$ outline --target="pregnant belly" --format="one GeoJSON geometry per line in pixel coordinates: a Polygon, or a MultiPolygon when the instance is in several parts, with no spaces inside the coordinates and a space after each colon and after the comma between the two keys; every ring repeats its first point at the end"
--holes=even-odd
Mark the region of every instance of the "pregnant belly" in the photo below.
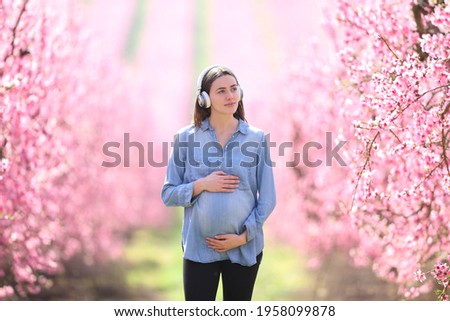
{"type": "Polygon", "coordinates": [[[232,193],[217,193],[203,192],[195,204],[194,212],[193,216],[196,224],[199,228],[202,237],[211,236],[230,233],[237,234],[241,232],[244,223],[252,210],[254,206],[254,201],[253,194],[248,190],[246,191],[236,190],[232,193]]]}

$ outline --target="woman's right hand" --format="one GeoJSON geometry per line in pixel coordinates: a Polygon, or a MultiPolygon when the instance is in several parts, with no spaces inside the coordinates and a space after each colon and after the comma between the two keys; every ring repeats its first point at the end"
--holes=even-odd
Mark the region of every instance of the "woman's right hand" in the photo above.
{"type": "Polygon", "coordinates": [[[204,191],[215,192],[223,192],[230,193],[234,191],[235,189],[239,188],[239,177],[237,176],[229,175],[222,171],[216,171],[205,177],[197,180],[194,184],[194,191],[193,196],[197,195],[204,191]]]}

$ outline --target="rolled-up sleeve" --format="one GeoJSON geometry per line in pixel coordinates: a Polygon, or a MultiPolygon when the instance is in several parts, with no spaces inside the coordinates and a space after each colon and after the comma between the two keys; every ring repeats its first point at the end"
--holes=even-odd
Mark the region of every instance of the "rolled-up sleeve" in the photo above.
{"type": "Polygon", "coordinates": [[[188,207],[193,205],[198,197],[192,197],[193,194],[194,182],[184,183],[184,176],[186,169],[186,148],[182,148],[180,145],[180,135],[176,134],[174,138],[174,143],[172,152],[170,156],[164,184],[161,193],[161,198],[166,206],[177,206],[188,207]]]}
{"type": "Polygon", "coordinates": [[[261,143],[258,154],[258,161],[256,173],[257,175],[257,190],[258,194],[256,206],[255,206],[245,222],[244,226],[247,231],[247,241],[251,241],[262,228],[263,224],[274,209],[276,204],[276,195],[272,164],[270,154],[270,150],[264,134],[261,143]]]}

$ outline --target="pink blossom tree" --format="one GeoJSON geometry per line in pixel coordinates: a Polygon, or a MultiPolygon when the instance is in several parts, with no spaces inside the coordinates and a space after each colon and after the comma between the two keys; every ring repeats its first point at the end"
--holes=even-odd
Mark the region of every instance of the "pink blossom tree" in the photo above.
{"type": "MultiPolygon", "coordinates": [[[[410,299],[433,288],[432,283],[425,281],[425,274],[418,269],[427,270],[442,287],[437,297],[442,300],[448,299],[447,290],[450,274],[446,260],[450,249],[449,196],[450,190],[449,140],[450,118],[449,78],[450,72],[450,3],[446,1],[361,1],[339,0],[335,11],[329,13],[326,27],[332,44],[330,52],[339,53],[333,56],[320,47],[313,47],[313,53],[303,53],[297,57],[298,64],[291,63],[286,86],[285,100],[293,116],[290,123],[292,141],[299,147],[312,140],[320,142],[326,131],[333,132],[336,141],[347,141],[341,152],[348,167],[337,164],[315,168],[302,163],[292,168],[294,175],[289,184],[283,183],[281,194],[291,192],[285,205],[291,218],[299,222],[295,225],[288,219],[290,227],[280,223],[279,230],[302,226],[295,234],[298,244],[306,244],[310,252],[323,254],[337,247],[347,249],[357,265],[370,265],[379,277],[398,284],[400,293],[410,299]],[[419,286],[415,276],[425,283],[419,286]],[[307,67],[302,61],[312,61],[307,67]]],[[[325,147],[318,156],[324,158],[327,151],[325,147]]]]}
{"type": "Polygon", "coordinates": [[[161,224],[162,220],[157,207],[153,206],[159,199],[159,185],[152,183],[151,172],[147,167],[144,174],[133,160],[129,169],[122,164],[114,168],[102,167],[102,146],[108,141],[123,142],[123,132],[132,132],[134,140],[143,140],[145,130],[151,125],[141,115],[144,107],[138,99],[142,85],[134,83],[132,76],[113,52],[101,51],[101,41],[93,38],[83,26],[83,7],[74,1],[23,1],[0,0],[0,299],[34,294],[51,285],[50,276],[62,272],[63,262],[80,253],[88,265],[101,259],[113,257],[120,252],[123,232],[141,224],[161,224]]]}

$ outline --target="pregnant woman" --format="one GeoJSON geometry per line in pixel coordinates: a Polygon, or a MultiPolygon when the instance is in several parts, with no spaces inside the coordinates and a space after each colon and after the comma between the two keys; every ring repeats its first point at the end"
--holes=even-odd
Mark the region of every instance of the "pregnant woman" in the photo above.
{"type": "Polygon", "coordinates": [[[162,199],[167,206],[184,206],[184,216],[182,232],[184,294],[186,300],[215,300],[220,276],[222,274],[223,300],[251,300],[264,245],[263,224],[273,210],[276,202],[274,181],[269,149],[264,132],[246,123],[243,102],[243,92],[233,72],[225,66],[215,65],[207,68],[200,75],[197,82],[198,97],[195,104],[193,124],[180,130],[175,136],[173,149],[168,165],[166,177],[162,191],[162,199]]]}

